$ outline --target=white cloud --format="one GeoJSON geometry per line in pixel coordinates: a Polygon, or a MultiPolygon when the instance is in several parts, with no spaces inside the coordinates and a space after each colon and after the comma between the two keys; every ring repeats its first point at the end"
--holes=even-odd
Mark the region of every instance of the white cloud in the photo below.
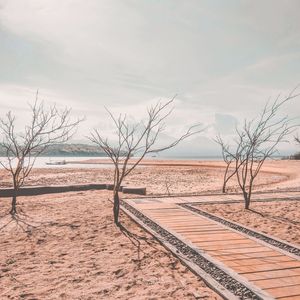
{"type": "MultiPolygon", "coordinates": [[[[79,133],[84,134],[94,127],[108,122],[103,105],[117,112],[130,112],[133,118],[138,119],[147,106],[159,98],[167,99],[178,93],[175,110],[168,122],[170,132],[179,132],[190,124],[199,122],[210,125],[204,136],[215,135],[215,114],[230,115],[239,121],[246,117],[254,116],[269,96],[275,97],[279,92],[286,92],[300,82],[300,62],[299,58],[300,38],[299,0],[281,1],[266,0],[262,1],[168,1],[160,2],[127,0],[123,1],[69,0],[59,1],[19,0],[0,0],[0,61],[2,67],[0,71],[0,114],[9,108],[20,111],[26,107],[26,101],[34,98],[35,89],[39,88],[44,99],[73,107],[75,115],[86,115],[87,119],[79,133]]],[[[300,105],[295,101],[284,111],[294,116],[300,116],[300,105]]]]}

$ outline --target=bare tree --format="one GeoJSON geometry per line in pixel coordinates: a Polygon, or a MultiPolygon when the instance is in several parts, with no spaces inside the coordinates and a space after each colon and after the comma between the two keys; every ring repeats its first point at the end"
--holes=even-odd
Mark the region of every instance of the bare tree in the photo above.
{"type": "Polygon", "coordinates": [[[170,187],[171,189],[172,184],[170,180],[169,176],[165,176],[165,181],[164,179],[165,186],[167,193],[168,196],[172,195],[171,194],[170,187]]]}
{"type": "Polygon", "coordinates": [[[34,104],[30,105],[31,119],[30,123],[26,126],[22,132],[18,132],[16,128],[16,117],[10,112],[6,113],[6,117],[0,119],[0,132],[2,139],[0,146],[5,153],[5,161],[1,161],[0,164],[11,174],[13,183],[13,191],[10,213],[13,216],[17,214],[17,197],[19,189],[23,186],[26,179],[29,175],[33,167],[37,157],[47,149],[50,145],[65,142],[74,134],[77,126],[82,120],[70,121],[71,109],[65,109],[61,111],[53,105],[46,109],[43,103],[38,100],[38,91],[34,104]]]}
{"type": "Polygon", "coordinates": [[[229,151],[229,145],[225,143],[220,135],[218,135],[215,140],[221,147],[222,151],[222,156],[224,163],[225,161],[226,166],[223,178],[222,193],[226,193],[226,187],[229,180],[235,175],[237,171],[235,167],[231,172],[231,169],[233,166],[235,160],[235,156],[229,151]]]}
{"type": "Polygon", "coordinates": [[[98,130],[94,130],[89,138],[94,143],[100,147],[108,156],[112,161],[114,165],[114,187],[113,194],[114,202],[113,209],[114,221],[116,225],[120,227],[119,217],[120,201],[119,192],[124,178],[130,174],[148,154],[161,152],[174,147],[187,138],[203,130],[198,127],[199,125],[189,127],[185,133],[171,142],[163,146],[158,145],[160,135],[165,129],[165,120],[172,112],[171,104],[173,103],[174,98],[164,104],[159,102],[155,105],[150,107],[147,111],[147,119],[135,124],[130,124],[126,115],[121,114],[116,118],[108,109],[107,111],[113,122],[116,132],[116,143],[111,142],[101,134],[98,130]]]}
{"type": "Polygon", "coordinates": [[[280,117],[277,115],[280,109],[285,103],[299,95],[294,93],[295,88],[288,96],[282,99],[278,96],[276,100],[272,103],[267,102],[258,118],[249,121],[245,120],[241,129],[236,129],[237,138],[232,151],[230,146],[225,145],[221,138],[218,141],[222,148],[223,156],[229,157],[229,162],[234,161],[234,172],[237,177],[238,184],[242,191],[245,203],[245,208],[249,210],[253,188],[253,184],[263,165],[266,160],[278,153],[277,146],[280,142],[284,142],[286,137],[293,132],[296,126],[292,124],[291,120],[288,116],[280,117]]]}

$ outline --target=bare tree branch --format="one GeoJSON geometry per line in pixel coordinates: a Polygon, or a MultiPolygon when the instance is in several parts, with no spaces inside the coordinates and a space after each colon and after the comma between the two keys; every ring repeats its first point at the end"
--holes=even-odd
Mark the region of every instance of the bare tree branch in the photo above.
{"type": "Polygon", "coordinates": [[[113,122],[116,134],[116,143],[110,142],[104,137],[99,130],[95,130],[90,134],[89,139],[103,150],[112,161],[114,165],[114,218],[115,222],[119,227],[119,191],[124,178],[132,172],[146,156],[152,153],[158,153],[174,147],[184,140],[191,136],[201,132],[204,130],[200,125],[195,125],[188,128],[185,133],[178,137],[174,141],[161,146],[158,145],[160,138],[166,127],[165,122],[168,116],[172,113],[173,109],[172,105],[175,97],[165,103],[159,102],[147,109],[147,119],[135,124],[130,124],[126,115],[121,115],[117,118],[107,109],[106,109],[113,122]]]}
{"type": "Polygon", "coordinates": [[[14,216],[17,212],[17,196],[19,188],[24,185],[26,179],[32,170],[37,157],[47,149],[50,145],[67,142],[74,134],[78,125],[83,119],[79,119],[74,121],[70,120],[71,109],[58,110],[54,104],[47,109],[42,102],[38,101],[38,93],[37,91],[34,104],[30,105],[31,115],[31,121],[24,128],[23,132],[18,132],[15,125],[16,118],[12,114],[12,112],[8,112],[5,117],[0,119],[0,131],[2,138],[0,146],[5,151],[6,161],[0,163],[2,167],[11,174],[13,183],[14,193],[10,213],[14,216]]]}
{"type": "Polygon", "coordinates": [[[234,140],[235,144],[231,147],[225,143],[219,135],[215,141],[221,146],[223,159],[227,165],[224,177],[223,192],[225,192],[226,185],[229,179],[236,174],[238,184],[243,193],[245,204],[245,209],[249,208],[253,188],[253,184],[265,161],[277,153],[277,147],[279,143],[286,141],[286,137],[293,133],[298,125],[293,124],[292,120],[288,116],[278,117],[278,113],[283,105],[300,95],[299,93],[295,93],[298,86],[287,95],[283,99],[279,94],[272,104],[269,100],[265,105],[258,117],[249,121],[245,119],[241,129],[236,128],[236,132],[237,138],[234,140]],[[228,174],[229,166],[234,163],[234,169],[228,174]]]}

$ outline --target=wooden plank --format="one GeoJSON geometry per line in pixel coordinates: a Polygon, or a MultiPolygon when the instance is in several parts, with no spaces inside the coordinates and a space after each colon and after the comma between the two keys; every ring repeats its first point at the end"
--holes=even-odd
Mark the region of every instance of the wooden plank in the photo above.
{"type": "Polygon", "coordinates": [[[200,235],[217,234],[228,234],[228,231],[227,231],[223,229],[205,229],[194,231],[193,231],[190,229],[187,230],[181,229],[181,232],[188,235],[188,234],[196,236],[200,235]]]}
{"type": "MultiPolygon", "coordinates": [[[[195,227],[192,225],[179,225],[175,226],[177,225],[172,225],[172,228],[176,229],[176,233],[178,229],[179,230],[186,230],[184,229],[189,230],[195,228],[199,228],[201,229],[199,226],[195,227]]],[[[168,226],[164,224],[160,224],[162,225],[166,227],[168,226]]]]}
{"type": "Polygon", "coordinates": [[[290,296],[286,297],[277,297],[277,299],[284,300],[300,300],[300,296],[290,296]]]}
{"type": "Polygon", "coordinates": [[[151,218],[155,221],[159,221],[161,223],[171,223],[175,224],[180,222],[181,223],[187,223],[185,224],[191,223],[188,225],[197,226],[195,225],[202,226],[210,226],[217,225],[205,220],[200,220],[196,219],[192,220],[179,220],[176,218],[167,218],[169,217],[160,218],[154,217],[150,215],[146,215],[151,218]],[[176,222],[177,221],[179,222],[176,222]]]}
{"type": "Polygon", "coordinates": [[[187,217],[172,217],[165,216],[161,217],[154,217],[155,220],[159,220],[165,223],[188,223],[193,224],[197,223],[202,224],[211,225],[211,222],[204,220],[200,220],[196,218],[190,219],[185,218],[187,217]]]}
{"type": "Polygon", "coordinates": [[[191,228],[187,228],[187,229],[193,230],[193,232],[195,232],[207,230],[224,230],[224,229],[217,226],[212,225],[208,224],[194,224],[191,226],[187,226],[191,228]]]}
{"type": "MultiPolygon", "coordinates": [[[[148,212],[152,212],[151,213],[156,215],[173,214],[177,214],[177,213],[182,215],[185,214],[183,215],[188,215],[188,212],[186,211],[184,211],[179,208],[174,204],[172,204],[172,207],[175,207],[171,209],[153,209],[148,212]]],[[[166,205],[165,203],[164,205],[166,205]]],[[[161,207],[161,204],[160,205],[161,207]]]]}
{"type": "Polygon", "coordinates": [[[257,244],[249,242],[250,243],[238,244],[232,244],[227,242],[227,243],[222,244],[210,245],[201,245],[201,248],[208,251],[222,249],[222,250],[233,249],[251,248],[257,247],[257,244]]]}
{"type": "Polygon", "coordinates": [[[203,228],[195,229],[198,231],[194,231],[193,228],[179,228],[175,231],[186,235],[197,236],[213,235],[216,236],[227,234],[228,234],[228,232],[220,229],[210,228],[203,228]]]}
{"type": "MultiPolygon", "coordinates": [[[[177,208],[179,207],[175,204],[172,204],[173,209],[166,209],[163,207],[162,207],[163,209],[156,209],[150,210],[154,213],[161,214],[168,213],[172,213],[179,212],[183,214],[184,213],[186,214],[187,212],[182,210],[181,208],[177,208]]],[[[169,203],[158,203],[157,205],[164,206],[162,205],[171,204],[169,203]]]]}
{"type": "Polygon", "coordinates": [[[145,203],[135,203],[133,206],[137,207],[146,211],[150,211],[160,209],[172,209],[177,206],[174,206],[174,204],[161,204],[145,203]]]}
{"type": "MultiPolygon", "coordinates": [[[[205,241],[209,242],[213,241],[220,242],[224,241],[224,239],[227,239],[227,241],[238,240],[239,240],[239,237],[229,235],[225,235],[224,233],[224,236],[215,234],[208,235],[204,234],[200,235],[191,235],[181,234],[181,235],[186,237],[197,245],[199,246],[202,245],[205,246],[205,244],[203,245],[204,240],[205,241]]],[[[221,244],[219,248],[222,249],[222,246],[225,246],[221,244]]]]}
{"type": "Polygon", "coordinates": [[[253,253],[235,254],[225,255],[219,254],[215,255],[216,258],[222,261],[236,260],[241,259],[262,258],[269,257],[275,257],[279,256],[279,253],[271,250],[272,251],[253,253]]]}
{"type": "Polygon", "coordinates": [[[276,297],[281,297],[296,296],[300,296],[300,284],[297,285],[284,287],[280,287],[268,289],[266,289],[269,293],[276,297]]]}
{"type": "Polygon", "coordinates": [[[198,242],[199,245],[221,245],[230,243],[231,245],[238,244],[247,244],[249,243],[249,239],[242,238],[242,239],[233,240],[227,241],[228,240],[216,241],[208,241],[198,242]]]}
{"type": "Polygon", "coordinates": [[[166,209],[162,211],[161,208],[159,211],[152,209],[148,209],[147,212],[148,215],[151,215],[155,217],[160,217],[171,216],[169,217],[176,216],[187,216],[187,213],[184,212],[176,209],[166,209]]]}
{"type": "Polygon", "coordinates": [[[241,239],[241,235],[234,233],[226,231],[223,233],[215,232],[209,233],[211,234],[205,233],[201,234],[193,233],[187,233],[184,235],[190,238],[197,237],[199,237],[200,240],[205,240],[206,237],[210,238],[211,237],[216,238],[216,240],[219,238],[223,238],[223,240],[233,238],[237,239],[235,238],[241,239]]]}
{"type": "Polygon", "coordinates": [[[207,228],[195,227],[197,228],[191,227],[184,227],[186,228],[181,227],[176,229],[176,232],[181,233],[187,234],[190,233],[194,233],[199,234],[208,233],[212,231],[221,232],[222,232],[221,230],[214,228],[207,228]]]}
{"type": "Polygon", "coordinates": [[[209,223],[199,222],[199,220],[194,220],[178,219],[176,218],[167,220],[158,218],[153,218],[153,220],[159,221],[161,223],[165,225],[193,225],[191,226],[200,225],[210,225],[209,223]]]}
{"type": "Polygon", "coordinates": [[[192,224],[184,224],[165,223],[160,222],[162,225],[168,227],[176,229],[181,229],[188,228],[186,229],[194,228],[194,225],[192,224]]]}
{"type": "MultiPolygon", "coordinates": [[[[164,222],[172,222],[176,221],[181,222],[192,223],[197,222],[201,224],[213,224],[207,220],[203,220],[196,217],[191,218],[186,216],[169,216],[163,215],[165,216],[152,216],[154,219],[163,221],[164,222]]],[[[151,214],[147,214],[150,215],[151,217],[151,214]]]]}
{"type": "MultiPolygon", "coordinates": [[[[187,216],[181,215],[177,214],[179,215],[169,214],[171,215],[166,214],[162,215],[154,215],[148,211],[147,210],[147,215],[151,216],[151,217],[156,219],[168,221],[173,220],[179,220],[181,219],[186,221],[188,220],[187,216]]],[[[195,218],[194,220],[196,220],[195,218]]]]}
{"type": "MultiPolygon", "coordinates": [[[[175,223],[166,223],[160,222],[163,226],[170,227],[171,227],[175,229],[186,229],[184,228],[188,229],[195,228],[195,225],[191,224],[187,224],[175,223]]],[[[197,227],[197,224],[196,225],[197,227]]]]}
{"type": "Polygon", "coordinates": [[[196,222],[208,224],[213,224],[207,220],[199,219],[196,217],[191,218],[188,216],[178,216],[170,215],[154,216],[150,214],[147,215],[149,215],[155,219],[167,222],[174,221],[179,221],[192,222],[196,222]]]}
{"type": "Polygon", "coordinates": [[[288,261],[292,261],[293,259],[287,256],[281,255],[283,256],[270,257],[254,258],[242,259],[232,260],[228,260],[226,261],[226,265],[231,266],[245,266],[249,265],[260,264],[261,262],[268,263],[275,263],[288,261]]]}
{"type": "Polygon", "coordinates": [[[265,289],[268,288],[283,287],[285,286],[296,285],[300,283],[300,276],[293,276],[295,277],[280,278],[276,278],[259,280],[253,281],[255,284],[265,289]]]}
{"type": "Polygon", "coordinates": [[[269,250],[269,248],[261,246],[258,243],[258,246],[253,248],[231,249],[225,250],[220,249],[218,250],[209,251],[210,254],[215,255],[230,255],[240,253],[248,254],[253,253],[264,252],[268,252],[269,250]]]}
{"type": "MultiPolygon", "coordinates": [[[[219,237],[203,235],[191,236],[183,235],[186,237],[196,245],[199,246],[201,246],[201,242],[206,241],[223,241],[225,237],[219,236],[219,237]]],[[[234,236],[227,236],[227,241],[235,240],[239,240],[241,238],[234,236]]],[[[219,253],[215,253],[215,255],[222,255],[219,253]]]]}
{"type": "Polygon", "coordinates": [[[245,277],[252,281],[255,281],[265,279],[277,278],[288,277],[292,277],[299,276],[300,274],[300,268],[296,269],[292,269],[280,270],[271,270],[263,272],[251,273],[243,274],[245,277]]]}
{"type": "Polygon", "coordinates": [[[288,269],[292,270],[300,267],[300,261],[297,261],[293,260],[295,261],[282,262],[278,263],[274,263],[270,264],[271,263],[266,264],[262,261],[260,264],[256,264],[251,266],[243,266],[235,267],[235,270],[240,273],[243,274],[250,273],[254,273],[263,271],[276,270],[283,270],[288,269]]]}

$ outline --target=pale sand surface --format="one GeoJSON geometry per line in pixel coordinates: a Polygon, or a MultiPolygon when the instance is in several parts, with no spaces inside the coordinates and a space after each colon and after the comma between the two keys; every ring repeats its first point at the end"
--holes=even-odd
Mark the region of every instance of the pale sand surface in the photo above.
{"type": "MultiPolygon", "coordinates": [[[[191,194],[205,192],[220,192],[222,184],[224,171],[224,163],[219,161],[151,161],[145,162],[143,166],[137,168],[124,180],[123,184],[130,186],[141,186],[147,188],[147,194],[151,195],[168,194],[168,190],[171,194],[176,194],[180,193],[191,194]]],[[[91,183],[112,183],[113,179],[112,173],[112,169],[108,168],[98,169],[88,169],[80,168],[80,164],[78,169],[59,168],[39,169],[34,169],[26,183],[28,185],[51,185],[91,183]]],[[[299,174],[300,166],[300,161],[267,161],[255,182],[255,190],[280,189],[300,189],[300,178],[299,174]]],[[[0,187],[7,187],[11,186],[11,178],[2,170],[0,173],[1,178],[0,187]]],[[[239,191],[235,177],[228,184],[228,192],[235,192],[239,191]]]]}
{"type": "MultiPolygon", "coordinates": [[[[85,192],[45,195],[33,197],[19,198],[24,213],[28,214],[29,223],[39,226],[26,233],[11,224],[0,231],[0,299],[198,299],[214,299],[218,297],[200,280],[172,257],[147,234],[127,218],[123,216],[126,226],[131,230],[150,239],[150,246],[142,240],[141,251],[141,261],[138,260],[137,249],[112,223],[111,204],[106,199],[112,195],[107,191],[91,191],[85,192]]],[[[213,192],[219,192],[222,184],[223,170],[221,162],[189,162],[188,166],[179,166],[177,162],[164,161],[154,165],[141,167],[135,170],[131,176],[126,179],[125,185],[147,187],[147,192],[152,195],[167,194],[167,183],[172,194],[183,194],[213,192]]],[[[259,215],[244,211],[241,204],[230,206],[209,206],[217,213],[233,219],[231,210],[237,211],[234,217],[240,222],[247,220],[247,225],[255,224],[256,228],[295,243],[299,241],[299,209],[298,203],[290,202],[281,205],[270,203],[256,208],[267,215],[260,219],[259,215]]],[[[27,185],[44,185],[86,183],[110,183],[112,179],[112,169],[77,169],[35,169],[27,185]]],[[[299,171],[300,162],[290,161],[272,161],[267,163],[256,185],[256,190],[277,189],[300,189],[299,171]]],[[[9,199],[1,199],[0,216],[9,209],[9,199]]],[[[9,178],[1,171],[1,186],[11,186],[9,178]]],[[[236,191],[236,181],[231,181],[230,191],[236,191]]],[[[7,221],[7,217],[1,220],[1,225],[7,221]]]]}
{"type": "MultiPolygon", "coordinates": [[[[133,232],[147,239],[148,243],[141,241],[139,255],[137,248],[112,224],[111,209],[111,204],[107,199],[111,194],[102,191],[70,193],[21,198],[22,209],[28,214],[27,220],[38,228],[30,228],[27,233],[11,224],[0,232],[0,299],[221,299],[217,295],[161,246],[148,234],[123,215],[122,220],[127,228],[133,232]]],[[[1,205],[1,214],[3,214],[6,205],[1,205]]]]}
{"type": "Polygon", "coordinates": [[[300,201],[279,201],[277,202],[267,202],[263,203],[255,202],[251,203],[251,210],[245,210],[242,204],[220,204],[200,205],[199,208],[206,211],[252,228],[264,233],[274,236],[300,246],[300,201]]]}

